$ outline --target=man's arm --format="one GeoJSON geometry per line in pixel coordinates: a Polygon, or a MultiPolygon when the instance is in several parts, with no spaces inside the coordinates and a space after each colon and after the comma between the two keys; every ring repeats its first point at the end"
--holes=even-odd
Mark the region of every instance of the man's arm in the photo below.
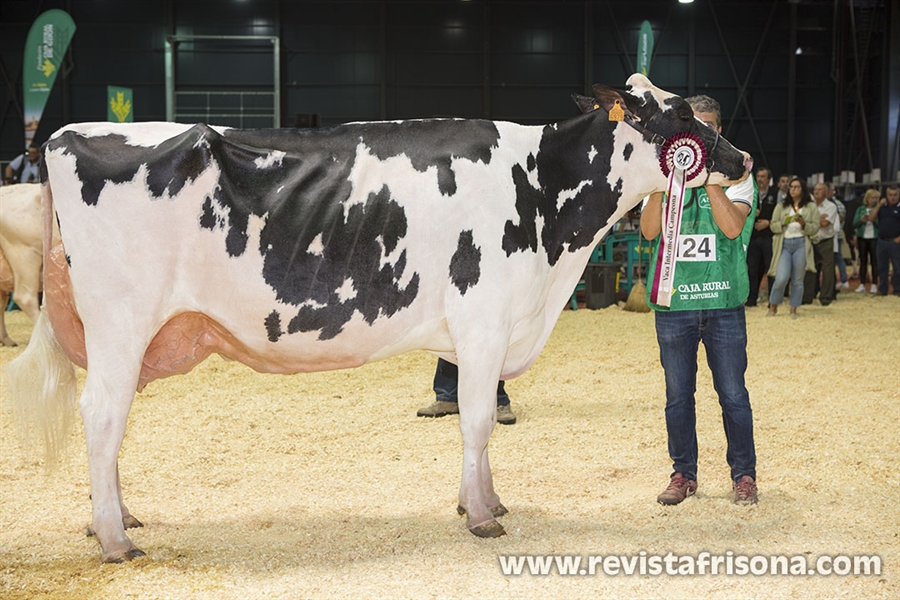
{"type": "Polygon", "coordinates": [[[736,239],[740,234],[751,209],[753,190],[753,183],[749,179],[731,188],[741,195],[732,200],[721,186],[712,184],[705,186],[706,191],[710,201],[713,219],[721,231],[730,239],[736,239]],[[745,183],[750,181],[749,194],[747,193],[745,183]]]}
{"type": "Polygon", "coordinates": [[[5,170],[5,176],[7,180],[12,180],[21,163],[24,159],[24,155],[20,155],[8,163],[5,170]]]}
{"type": "MultiPolygon", "coordinates": [[[[820,228],[825,228],[829,226],[833,222],[830,218],[830,209],[825,206],[823,201],[823,210],[820,210],[820,228]]],[[[829,202],[827,199],[825,202],[829,202]]]]}
{"type": "Polygon", "coordinates": [[[642,210],[640,218],[640,227],[643,237],[648,240],[653,240],[661,233],[662,211],[662,195],[661,191],[650,195],[648,200],[642,210]]]}

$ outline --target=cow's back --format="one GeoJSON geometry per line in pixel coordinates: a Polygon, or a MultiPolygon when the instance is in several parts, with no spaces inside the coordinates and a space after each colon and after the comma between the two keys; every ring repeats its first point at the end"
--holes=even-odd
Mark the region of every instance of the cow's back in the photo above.
{"type": "MultiPolygon", "coordinates": [[[[538,147],[541,129],[479,121],[423,121],[350,125],[316,133],[293,131],[243,131],[170,124],[87,124],[65,127],[45,148],[47,176],[62,229],[66,263],[54,271],[71,276],[71,288],[75,310],[96,309],[98,296],[106,299],[103,310],[128,310],[119,300],[141,291],[135,328],[156,335],[149,348],[172,347],[169,332],[183,340],[187,329],[206,347],[186,352],[202,359],[209,352],[221,352],[263,371],[292,372],[347,367],[417,348],[449,353],[454,349],[445,320],[449,305],[462,299],[490,306],[497,286],[522,297],[533,294],[532,282],[510,274],[549,267],[535,252],[509,255],[500,248],[506,221],[517,218],[511,166],[538,147]],[[495,282],[491,288],[473,286],[479,280],[495,282]],[[477,274],[470,268],[473,255],[478,257],[477,274]]],[[[534,315],[523,305],[523,317],[534,315]]]]}

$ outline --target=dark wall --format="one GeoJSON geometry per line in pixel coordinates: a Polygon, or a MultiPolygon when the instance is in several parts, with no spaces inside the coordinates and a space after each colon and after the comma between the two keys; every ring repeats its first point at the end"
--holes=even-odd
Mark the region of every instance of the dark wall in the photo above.
{"type": "MultiPolygon", "coordinates": [[[[539,124],[575,115],[570,93],[587,91],[595,81],[620,86],[635,69],[638,30],[643,19],[650,20],[657,40],[649,77],[660,87],[682,95],[706,93],[722,102],[725,136],[778,173],[789,170],[802,174],[822,171],[829,177],[838,170],[837,155],[848,164],[859,157],[841,147],[845,131],[836,131],[835,120],[841,98],[835,82],[836,4],[811,0],[714,2],[701,0],[687,6],[672,0],[585,1],[450,1],[128,0],[0,0],[0,57],[5,78],[1,95],[0,159],[7,161],[22,151],[21,95],[22,49],[30,22],[42,11],[60,7],[71,14],[77,26],[69,60],[56,81],[36,138],[41,142],[67,121],[106,120],[106,85],[133,87],[135,120],[166,120],[164,54],[166,34],[280,36],[281,125],[294,126],[297,115],[318,115],[323,126],[349,121],[440,116],[504,119],[539,124]]],[[[179,89],[203,91],[213,89],[268,90],[273,86],[272,53],[264,44],[214,41],[178,45],[176,79],[179,89]]],[[[243,126],[265,126],[265,120],[247,118],[243,126]]]]}

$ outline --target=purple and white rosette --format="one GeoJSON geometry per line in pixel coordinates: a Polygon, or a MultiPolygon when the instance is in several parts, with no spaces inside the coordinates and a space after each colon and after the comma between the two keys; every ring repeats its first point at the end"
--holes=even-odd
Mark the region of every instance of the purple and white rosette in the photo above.
{"type": "Polygon", "coordinates": [[[706,163],[706,147],[700,138],[691,133],[683,132],[668,139],[663,145],[660,152],[660,166],[662,171],[668,178],[668,187],[662,215],[663,222],[662,233],[651,290],[651,301],[660,306],[669,307],[671,303],[678,247],[678,233],[680,229],[685,189],[685,183],[700,174],[706,163]]]}

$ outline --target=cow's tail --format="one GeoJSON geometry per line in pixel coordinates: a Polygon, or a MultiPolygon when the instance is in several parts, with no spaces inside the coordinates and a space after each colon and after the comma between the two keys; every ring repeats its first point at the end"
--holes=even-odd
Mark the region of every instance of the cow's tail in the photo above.
{"type": "Polygon", "coordinates": [[[46,310],[42,310],[33,331],[27,349],[6,367],[6,377],[9,401],[22,439],[26,448],[30,450],[32,438],[37,437],[43,442],[45,456],[45,467],[49,469],[55,466],[69,436],[77,403],[77,379],[75,370],[56,338],[46,310]]]}
{"type": "MultiPolygon", "coordinates": [[[[48,470],[55,466],[69,436],[77,402],[77,379],[74,367],[58,342],[45,307],[42,308],[26,349],[6,367],[7,397],[14,416],[20,436],[26,448],[30,450],[32,438],[39,437],[43,443],[45,455],[45,466],[48,470]]],[[[49,191],[49,184],[45,181],[42,187],[44,206],[44,257],[48,252],[53,229],[52,197],[49,191]]]]}

